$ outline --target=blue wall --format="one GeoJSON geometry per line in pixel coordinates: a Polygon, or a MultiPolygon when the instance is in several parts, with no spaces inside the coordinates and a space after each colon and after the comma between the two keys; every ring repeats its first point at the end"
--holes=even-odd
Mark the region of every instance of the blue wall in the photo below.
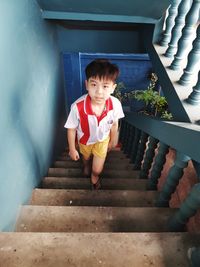
{"type": "Polygon", "coordinates": [[[0,7],[1,12],[0,21],[0,79],[1,83],[0,90],[0,104],[1,108],[0,117],[0,213],[0,230],[5,231],[12,230],[14,225],[17,213],[21,204],[26,203],[31,195],[32,190],[40,181],[41,177],[45,175],[53,157],[53,153],[58,151],[61,146],[54,147],[55,138],[59,136],[61,143],[64,135],[63,130],[64,118],[64,101],[59,49],[57,45],[56,27],[42,19],[40,9],[35,0],[0,0],[0,7]]]}
{"type": "MultiPolygon", "coordinates": [[[[143,24],[138,25],[136,24],[131,28],[127,29],[123,24],[117,26],[113,25],[103,25],[99,31],[98,27],[91,24],[90,26],[87,25],[86,30],[80,23],[80,27],[78,24],[71,26],[66,23],[62,25],[57,24],[58,41],[60,50],[66,55],[63,59],[64,68],[65,74],[66,100],[69,109],[71,103],[80,96],[83,92],[81,83],[80,78],[80,65],[81,63],[79,57],[79,53],[90,53],[123,54],[144,53],[146,52],[140,32],[143,24]]],[[[146,76],[146,73],[143,74],[146,76]]]]}
{"type": "Polygon", "coordinates": [[[144,51],[141,46],[139,35],[138,31],[101,30],[87,30],[71,29],[67,29],[63,27],[58,26],[58,36],[59,44],[61,51],[66,52],[82,52],[93,53],[91,52],[98,53],[143,53],[144,51]]]}
{"type": "MultiPolygon", "coordinates": [[[[87,93],[86,92],[85,87],[85,69],[88,64],[93,60],[97,58],[107,58],[113,63],[117,64],[120,70],[120,73],[117,82],[122,82],[125,86],[124,92],[128,92],[134,90],[142,90],[146,89],[149,85],[149,76],[152,71],[152,65],[149,58],[147,54],[139,54],[127,53],[123,54],[99,53],[63,53],[64,74],[65,78],[65,87],[67,99],[66,99],[68,110],[72,103],[83,94],[87,93]]],[[[137,103],[139,101],[133,101],[137,103]]],[[[135,108],[138,109],[138,107],[135,108]]]]}

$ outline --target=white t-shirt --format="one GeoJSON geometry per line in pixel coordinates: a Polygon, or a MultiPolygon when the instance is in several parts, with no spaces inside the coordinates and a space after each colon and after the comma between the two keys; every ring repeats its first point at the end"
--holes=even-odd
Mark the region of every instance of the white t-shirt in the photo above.
{"type": "Polygon", "coordinates": [[[70,128],[77,129],[77,133],[78,141],[82,144],[88,145],[103,141],[105,139],[109,136],[112,125],[116,121],[124,116],[122,106],[120,102],[116,97],[110,96],[106,102],[105,109],[102,114],[98,118],[93,112],[91,106],[91,97],[87,94],[81,97],[72,104],[70,112],[66,122],[64,126],[66,128],[70,128]]]}

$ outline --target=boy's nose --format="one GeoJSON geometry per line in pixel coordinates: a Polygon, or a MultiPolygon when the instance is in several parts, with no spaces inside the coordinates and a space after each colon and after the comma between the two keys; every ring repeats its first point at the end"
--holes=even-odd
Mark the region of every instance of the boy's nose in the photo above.
{"type": "Polygon", "coordinates": [[[102,93],[103,91],[103,87],[102,86],[98,86],[97,89],[97,93],[102,93]]]}

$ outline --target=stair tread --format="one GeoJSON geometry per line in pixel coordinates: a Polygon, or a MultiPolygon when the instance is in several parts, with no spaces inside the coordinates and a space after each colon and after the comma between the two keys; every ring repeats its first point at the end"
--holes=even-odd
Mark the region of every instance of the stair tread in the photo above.
{"type": "MultiPolygon", "coordinates": [[[[122,161],[120,160],[116,165],[116,162],[105,162],[104,170],[105,169],[113,169],[113,168],[121,170],[121,169],[132,170],[133,170],[134,165],[127,161],[122,160],[122,161]]],[[[83,164],[81,161],[71,161],[73,160],[66,161],[62,160],[58,160],[53,163],[53,168],[80,168],[84,165],[83,164]]]]}
{"type": "Polygon", "coordinates": [[[98,206],[96,205],[103,206],[133,206],[137,207],[146,206],[153,206],[156,198],[159,192],[153,191],[143,191],[121,190],[100,190],[96,191],[75,189],[77,190],[69,189],[71,190],[59,189],[34,189],[32,195],[32,197],[29,204],[34,205],[41,205],[62,206],[60,205],[69,206],[98,206]]]}
{"type": "MultiPolygon", "coordinates": [[[[110,163],[119,162],[123,160],[125,162],[130,162],[130,157],[129,159],[126,155],[122,154],[121,155],[115,156],[107,156],[106,161],[107,162],[112,162],[110,163]]],[[[68,161],[72,161],[70,157],[68,156],[58,156],[57,160],[68,161]]]]}
{"type": "MultiPolygon", "coordinates": [[[[122,156],[126,157],[126,155],[123,151],[118,148],[117,149],[113,149],[107,153],[107,157],[118,157],[122,156]]],[[[69,153],[70,152],[66,151],[60,154],[62,155],[60,156],[69,157],[69,153]]]]}
{"type": "Polygon", "coordinates": [[[195,245],[200,245],[200,234],[176,233],[0,233],[0,266],[13,267],[19,266],[22,267],[30,267],[34,266],[41,267],[67,267],[101,267],[144,267],[168,267],[177,266],[186,267],[189,265],[187,257],[187,252],[190,247],[195,245]]]}
{"type": "Polygon", "coordinates": [[[78,206],[39,206],[23,205],[16,226],[16,231],[47,232],[159,232],[167,231],[167,222],[170,216],[172,216],[176,211],[176,209],[167,208],[147,207],[100,207],[86,206],[82,207],[78,206]]]}
{"type": "MultiPolygon", "coordinates": [[[[47,177],[48,175],[49,177],[54,176],[63,177],[70,176],[74,176],[74,177],[83,175],[81,168],[80,169],[74,168],[49,168],[47,177]]],[[[138,171],[132,170],[114,170],[109,170],[107,169],[102,172],[101,176],[106,176],[112,178],[126,177],[127,178],[134,178],[138,177],[138,171]]]]}
{"type": "MultiPolygon", "coordinates": [[[[45,177],[42,182],[42,187],[45,188],[58,188],[65,189],[63,188],[72,189],[90,189],[91,187],[90,178],[76,177],[45,177]]],[[[117,180],[114,178],[110,178],[104,177],[101,181],[102,189],[110,189],[114,190],[114,189],[135,190],[145,190],[147,186],[148,180],[144,179],[139,179],[121,178],[117,178],[117,180]]]]}

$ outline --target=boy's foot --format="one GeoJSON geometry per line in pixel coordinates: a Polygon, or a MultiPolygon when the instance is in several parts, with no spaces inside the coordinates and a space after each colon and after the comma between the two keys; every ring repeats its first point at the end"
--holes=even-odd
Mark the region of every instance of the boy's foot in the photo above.
{"type": "Polygon", "coordinates": [[[101,180],[99,176],[97,180],[95,183],[91,182],[92,184],[92,190],[99,190],[101,187],[101,180]]]}

